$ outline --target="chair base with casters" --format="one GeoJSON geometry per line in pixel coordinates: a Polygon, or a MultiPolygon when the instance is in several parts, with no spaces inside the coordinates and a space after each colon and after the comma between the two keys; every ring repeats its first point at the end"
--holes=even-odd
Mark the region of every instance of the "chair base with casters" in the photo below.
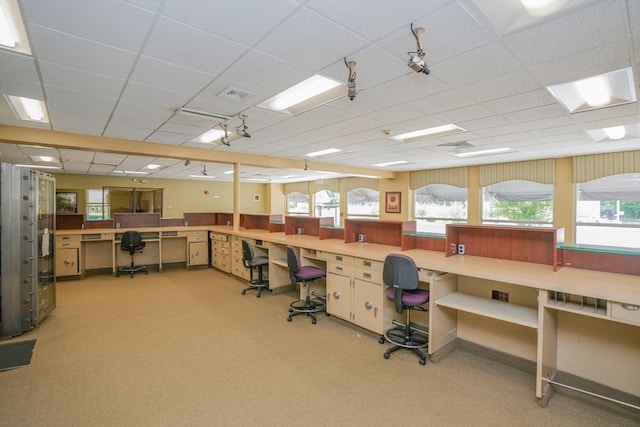
{"type": "Polygon", "coordinates": [[[243,255],[242,262],[245,268],[249,269],[250,275],[250,279],[247,284],[249,286],[241,292],[244,296],[248,290],[256,290],[257,292],[256,297],[260,297],[263,289],[269,287],[269,281],[263,278],[263,267],[268,265],[268,256],[255,256],[252,245],[246,240],[242,240],[242,245],[243,255]],[[254,270],[258,270],[258,277],[254,279],[254,270]]]}
{"type": "Polygon", "coordinates": [[[131,278],[137,273],[140,272],[144,272],[145,275],[148,275],[148,271],[146,267],[147,266],[139,266],[141,265],[136,266],[132,261],[131,265],[126,267],[119,267],[117,273],[116,272],[116,277],[120,277],[121,273],[128,274],[129,274],[131,278]]]}
{"type": "MultiPolygon", "coordinates": [[[[384,358],[388,360],[393,352],[403,349],[413,351],[420,357],[419,362],[422,365],[426,365],[427,358],[427,354],[420,349],[428,347],[428,332],[417,327],[410,323],[410,310],[407,316],[407,324],[394,319],[392,322],[395,327],[388,330],[380,337],[379,342],[381,344],[388,342],[394,345],[385,351],[384,358]]],[[[413,309],[420,311],[428,311],[421,307],[413,309]]]]}
{"type": "Polygon", "coordinates": [[[256,279],[253,278],[253,268],[251,268],[250,275],[250,279],[247,283],[247,287],[242,290],[241,294],[245,295],[247,291],[253,290],[257,291],[256,297],[260,297],[263,289],[268,289],[269,285],[269,281],[264,279],[263,278],[263,274],[262,265],[257,265],[258,273],[258,278],[256,279]]]}
{"type": "Polygon", "coordinates": [[[304,284],[307,289],[307,293],[304,299],[298,300],[290,304],[289,313],[287,321],[291,322],[293,317],[299,315],[306,315],[312,318],[312,325],[317,323],[316,313],[322,312],[326,312],[326,297],[309,292],[309,284],[304,284]],[[313,296],[317,299],[312,299],[313,296]]]}

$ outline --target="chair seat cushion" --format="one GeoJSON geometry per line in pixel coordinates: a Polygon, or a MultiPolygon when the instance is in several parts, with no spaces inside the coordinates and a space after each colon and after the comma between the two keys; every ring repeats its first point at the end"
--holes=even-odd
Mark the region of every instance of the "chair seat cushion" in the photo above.
{"type": "Polygon", "coordinates": [[[249,261],[248,264],[252,267],[262,266],[268,264],[268,257],[266,256],[258,256],[249,261]]]}
{"type": "MultiPolygon", "coordinates": [[[[429,291],[423,290],[417,289],[419,290],[407,290],[403,291],[402,300],[403,305],[410,306],[416,306],[421,305],[429,301],[429,291]]],[[[394,300],[394,289],[390,287],[387,290],[386,295],[389,300],[394,300]]]]}
{"type": "Polygon", "coordinates": [[[302,266],[299,271],[295,273],[295,277],[300,281],[311,280],[326,276],[326,271],[320,268],[313,266],[302,266]]]}

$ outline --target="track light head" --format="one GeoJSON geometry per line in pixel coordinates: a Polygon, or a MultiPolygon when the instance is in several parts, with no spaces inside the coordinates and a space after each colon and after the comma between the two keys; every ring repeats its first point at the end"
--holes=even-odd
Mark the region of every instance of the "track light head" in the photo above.
{"type": "Polygon", "coordinates": [[[237,134],[243,137],[247,138],[251,138],[251,136],[248,131],[248,128],[246,124],[246,121],[248,117],[247,115],[239,115],[240,119],[242,120],[242,124],[234,128],[237,134]]]}
{"type": "Polygon", "coordinates": [[[186,161],[185,159],[184,166],[186,167],[190,165],[191,163],[191,161],[187,159],[186,161]]]}
{"type": "Polygon", "coordinates": [[[354,100],[357,93],[356,82],[355,83],[356,74],[355,70],[356,62],[354,61],[347,61],[345,56],[344,60],[345,64],[349,70],[347,85],[347,89],[348,89],[347,93],[349,100],[354,100]]]}
{"type": "Polygon", "coordinates": [[[415,29],[413,27],[413,23],[411,23],[411,31],[415,38],[417,43],[417,51],[413,52],[408,52],[409,57],[408,66],[417,73],[430,74],[430,71],[428,67],[424,58],[425,57],[425,53],[422,46],[422,35],[424,32],[424,28],[420,27],[415,29]]]}

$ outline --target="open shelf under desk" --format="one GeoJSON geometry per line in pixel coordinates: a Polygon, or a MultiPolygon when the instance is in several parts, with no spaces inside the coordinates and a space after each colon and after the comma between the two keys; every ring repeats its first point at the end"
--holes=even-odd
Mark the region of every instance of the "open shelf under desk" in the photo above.
{"type": "Polygon", "coordinates": [[[287,268],[288,268],[287,260],[274,259],[276,260],[271,260],[271,263],[287,268]]]}
{"type": "Polygon", "coordinates": [[[535,329],[538,329],[538,317],[537,310],[534,308],[498,301],[459,292],[454,292],[436,300],[436,305],[446,307],[508,322],[535,329]]]}

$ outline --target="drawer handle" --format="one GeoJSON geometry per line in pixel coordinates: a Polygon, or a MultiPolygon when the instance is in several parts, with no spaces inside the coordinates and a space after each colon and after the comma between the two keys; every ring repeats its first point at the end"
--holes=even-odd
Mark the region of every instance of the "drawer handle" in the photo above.
{"type": "Polygon", "coordinates": [[[335,257],[336,261],[341,261],[343,260],[342,256],[337,256],[335,257]]]}
{"type": "Polygon", "coordinates": [[[66,259],[64,261],[65,266],[66,265],[73,265],[74,263],[73,261],[66,259]]]}
{"type": "Polygon", "coordinates": [[[370,261],[366,260],[364,260],[363,263],[363,265],[367,267],[371,267],[371,265],[372,265],[370,261]]]}
{"type": "Polygon", "coordinates": [[[341,272],[343,271],[342,267],[336,267],[336,269],[335,267],[336,271],[341,272]]]}
{"type": "Polygon", "coordinates": [[[333,293],[333,297],[336,299],[339,299],[340,297],[340,293],[336,291],[336,292],[333,293]]]}
{"type": "Polygon", "coordinates": [[[70,247],[71,245],[67,243],[62,244],[63,247],[70,247]]]}
{"type": "Polygon", "coordinates": [[[621,305],[623,309],[631,311],[638,311],[640,310],[640,306],[638,305],[622,303],[621,305]]]}
{"type": "Polygon", "coordinates": [[[363,277],[366,279],[371,279],[371,274],[369,273],[363,273],[363,277]]]}
{"type": "Polygon", "coordinates": [[[371,310],[373,308],[373,304],[371,302],[367,301],[366,301],[364,305],[367,310],[371,310]]]}

